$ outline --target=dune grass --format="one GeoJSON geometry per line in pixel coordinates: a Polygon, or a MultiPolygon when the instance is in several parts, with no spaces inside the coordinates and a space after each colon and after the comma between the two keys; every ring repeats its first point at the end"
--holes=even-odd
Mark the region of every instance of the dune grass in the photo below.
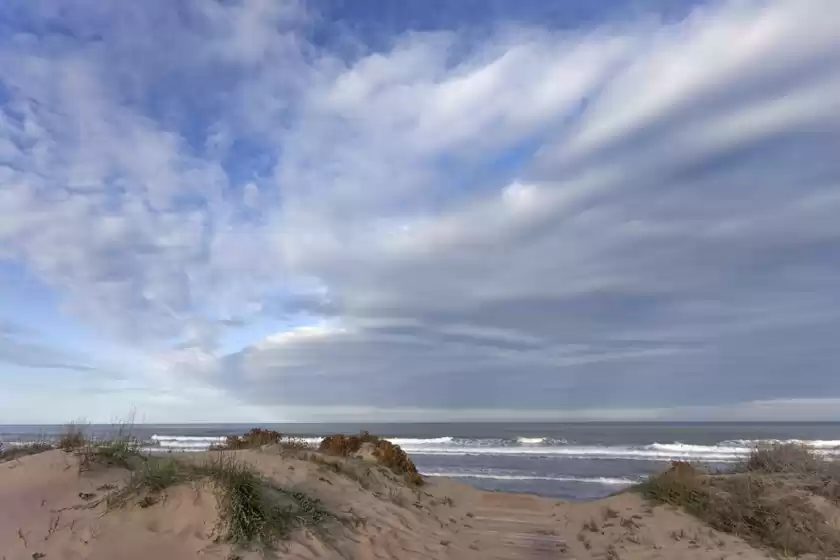
{"type": "MultiPolygon", "coordinates": [[[[110,492],[104,499],[108,508],[125,507],[133,503],[141,507],[149,507],[164,499],[167,490],[181,484],[209,483],[216,495],[219,514],[219,540],[239,546],[271,548],[280,540],[287,539],[296,528],[314,529],[333,517],[319,501],[300,492],[281,488],[260,475],[247,464],[224,452],[215,453],[211,458],[199,463],[186,456],[156,455],[143,452],[141,442],[133,436],[130,424],[122,424],[109,437],[97,439],[87,438],[84,429],[72,423],[59,440],[61,448],[73,453],[79,458],[80,471],[115,467],[127,469],[130,475],[125,485],[110,492]]],[[[282,436],[274,431],[254,429],[242,436],[227,438],[233,449],[244,449],[279,442],[282,436]]]]}
{"type": "Polygon", "coordinates": [[[194,462],[185,457],[158,456],[137,453],[124,463],[130,466],[131,475],[126,485],[106,497],[108,508],[124,507],[134,502],[141,507],[148,507],[164,499],[166,490],[181,484],[194,483],[210,483],[216,496],[219,513],[219,540],[238,546],[272,548],[279,541],[288,538],[295,529],[302,528],[314,529],[333,517],[319,501],[303,493],[282,488],[261,476],[248,465],[225,453],[219,453],[204,462],[194,462]]]}
{"type": "Polygon", "coordinates": [[[332,517],[320,501],[300,492],[280,488],[260,476],[245,464],[220,455],[219,457],[197,468],[197,472],[208,477],[216,489],[225,542],[237,544],[257,543],[270,546],[278,540],[285,539],[297,528],[315,528],[332,517]]]}
{"type": "Polygon", "coordinates": [[[86,425],[75,422],[71,422],[65,426],[65,429],[56,442],[56,447],[65,451],[72,451],[82,447],[87,442],[86,429],[86,425]]]}
{"type": "Polygon", "coordinates": [[[699,472],[686,463],[676,462],[668,471],[652,477],[636,489],[649,499],[680,507],[718,530],[740,536],[755,546],[769,547],[787,556],[813,554],[823,557],[840,554],[840,530],[827,519],[818,506],[818,499],[826,499],[838,505],[840,472],[837,464],[824,458],[803,446],[786,444],[754,449],[747,459],[729,472],[711,475],[699,472]]]}

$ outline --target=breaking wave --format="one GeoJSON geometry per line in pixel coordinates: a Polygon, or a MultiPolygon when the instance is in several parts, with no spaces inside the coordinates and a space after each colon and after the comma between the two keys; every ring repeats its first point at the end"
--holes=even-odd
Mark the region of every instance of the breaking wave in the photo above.
{"type": "MultiPolygon", "coordinates": [[[[738,462],[756,446],[777,443],[795,443],[805,445],[819,453],[831,457],[840,456],[840,440],[739,440],[725,441],[711,445],[688,444],[679,442],[662,443],[658,442],[642,445],[581,445],[561,439],[542,437],[518,437],[513,439],[493,438],[460,438],[447,436],[434,438],[388,438],[412,455],[447,455],[451,456],[482,455],[511,456],[516,455],[577,458],[581,459],[673,461],[678,460],[723,463],[738,462]]],[[[201,451],[225,440],[223,436],[152,435],[150,446],[176,451],[201,451]]],[[[315,446],[321,441],[320,437],[301,438],[315,446]]]]}
{"type": "Polygon", "coordinates": [[[637,483],[640,481],[629,478],[613,477],[591,477],[557,476],[519,475],[509,474],[479,473],[450,472],[422,472],[423,476],[434,477],[476,479],[485,479],[509,481],[531,481],[529,480],[579,483],[624,486],[629,486],[637,483]]]}

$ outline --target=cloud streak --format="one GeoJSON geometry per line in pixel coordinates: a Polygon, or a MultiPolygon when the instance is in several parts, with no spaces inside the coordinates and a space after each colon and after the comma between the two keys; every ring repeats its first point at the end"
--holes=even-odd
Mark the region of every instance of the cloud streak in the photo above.
{"type": "Polygon", "coordinates": [[[33,338],[29,330],[14,324],[0,323],[0,363],[27,368],[66,370],[78,372],[93,372],[97,369],[86,362],[83,357],[60,349],[33,338]]]}
{"type": "Polygon", "coordinates": [[[383,47],[334,27],[346,46],[312,40],[312,29],[326,25],[314,5],[265,2],[203,3],[81,10],[77,18],[36,3],[21,9],[22,21],[2,22],[19,29],[0,44],[0,214],[0,256],[19,263],[62,296],[72,314],[147,352],[167,377],[216,387],[254,405],[370,406],[484,409],[611,409],[714,406],[839,394],[833,375],[840,358],[830,338],[840,324],[836,285],[840,275],[840,165],[833,153],[840,137],[840,7],[828,0],[805,3],[754,1],[700,4],[681,18],[557,26],[501,21],[487,34],[456,27],[395,34],[383,47]],[[224,342],[247,332],[250,339],[233,349],[224,342]],[[62,35],[48,29],[58,20],[70,30],[62,35]]]}

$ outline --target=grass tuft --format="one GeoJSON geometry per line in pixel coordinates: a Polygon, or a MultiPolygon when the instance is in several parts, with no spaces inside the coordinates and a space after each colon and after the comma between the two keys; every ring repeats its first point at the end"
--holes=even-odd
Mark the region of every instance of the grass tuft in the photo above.
{"type": "Polygon", "coordinates": [[[312,498],[301,492],[279,488],[263,478],[245,464],[221,455],[196,469],[197,472],[208,477],[216,489],[220,512],[220,522],[224,542],[241,545],[258,544],[265,547],[271,547],[279,540],[287,538],[294,529],[306,527],[314,528],[332,517],[319,500],[312,498]]]}
{"type": "Polygon", "coordinates": [[[90,470],[96,466],[125,468],[133,471],[147,458],[141,454],[141,443],[135,437],[125,435],[117,438],[105,440],[86,440],[82,446],[74,451],[79,458],[79,467],[80,471],[90,470]]]}
{"type": "Polygon", "coordinates": [[[776,444],[754,448],[744,463],[735,469],[744,472],[749,472],[769,474],[811,474],[819,472],[826,466],[826,462],[807,447],[802,444],[776,444]]]}
{"type": "Polygon", "coordinates": [[[56,442],[56,446],[60,449],[66,451],[73,451],[84,446],[87,440],[85,428],[83,424],[72,422],[67,424],[64,431],[59,437],[56,442]]]}
{"type": "Polygon", "coordinates": [[[220,540],[236,545],[272,548],[278,540],[287,539],[293,530],[304,527],[315,528],[333,517],[319,501],[302,493],[277,487],[254,471],[249,465],[221,453],[204,463],[194,463],[184,458],[141,456],[140,462],[128,461],[132,471],[130,480],[125,487],[109,494],[107,501],[109,507],[122,507],[137,498],[139,507],[149,507],[159,502],[166,490],[174,486],[190,482],[207,481],[213,485],[219,508],[220,540]]]}

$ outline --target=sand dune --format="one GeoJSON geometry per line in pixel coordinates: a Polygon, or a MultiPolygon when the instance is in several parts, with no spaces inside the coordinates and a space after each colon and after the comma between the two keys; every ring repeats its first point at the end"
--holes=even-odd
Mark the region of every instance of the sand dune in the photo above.
{"type": "MultiPolygon", "coordinates": [[[[480,560],[588,558],[617,559],[748,559],[769,557],[737,538],[708,529],[695,519],[666,506],[651,507],[635,494],[623,494],[596,502],[568,503],[533,496],[483,492],[452,480],[434,479],[418,489],[409,486],[388,471],[359,459],[332,460],[311,453],[289,452],[270,447],[259,450],[228,452],[279,486],[296,489],[322,501],[335,518],[318,530],[299,529],[266,557],[298,559],[471,559],[480,560]],[[340,468],[332,468],[327,461],[340,461],[340,468]]],[[[0,463],[0,559],[181,560],[191,558],[251,560],[264,557],[260,550],[245,550],[220,542],[219,514],[216,496],[208,485],[197,480],[166,489],[158,502],[131,500],[118,507],[109,507],[106,497],[124,487],[131,475],[126,469],[101,467],[80,473],[78,456],[55,450],[0,463]]],[[[218,453],[186,455],[180,460],[200,462],[218,453]]]]}

